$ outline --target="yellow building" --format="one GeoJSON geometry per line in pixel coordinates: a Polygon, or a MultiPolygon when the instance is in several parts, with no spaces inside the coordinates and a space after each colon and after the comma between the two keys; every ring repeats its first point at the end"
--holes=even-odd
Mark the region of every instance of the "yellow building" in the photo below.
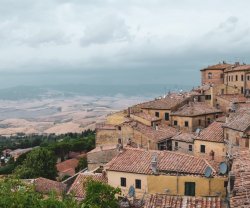
{"type": "Polygon", "coordinates": [[[225,161],[226,155],[226,145],[224,141],[223,129],[222,127],[224,123],[215,121],[206,128],[201,131],[197,137],[195,137],[194,142],[194,155],[196,156],[208,158],[212,160],[215,160],[220,162],[225,161]]]}
{"type": "Polygon", "coordinates": [[[198,128],[204,128],[206,127],[222,114],[220,110],[215,108],[204,102],[190,102],[171,114],[171,124],[178,129],[186,131],[191,132],[195,131],[198,128]]]}
{"type": "Polygon", "coordinates": [[[168,151],[149,151],[140,149],[126,148],[120,154],[108,163],[105,167],[107,174],[109,185],[121,188],[122,192],[122,195],[127,195],[132,186],[135,190],[136,196],[141,197],[144,193],[149,194],[159,193],[171,195],[190,196],[218,196],[225,197],[226,191],[224,184],[227,180],[227,176],[219,176],[216,171],[217,167],[213,167],[209,162],[204,159],[185,154],[168,151]],[[205,175],[206,172],[207,178],[205,175]]]}

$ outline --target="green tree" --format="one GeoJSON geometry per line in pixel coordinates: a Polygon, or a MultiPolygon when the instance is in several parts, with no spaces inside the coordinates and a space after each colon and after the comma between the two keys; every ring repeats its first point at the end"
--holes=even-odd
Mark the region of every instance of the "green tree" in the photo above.
{"type": "Polygon", "coordinates": [[[36,149],[31,151],[27,156],[23,163],[16,168],[15,173],[18,177],[23,178],[31,178],[44,177],[49,179],[53,179],[57,176],[56,163],[56,158],[53,152],[45,148],[38,148],[36,149]]]}
{"type": "Polygon", "coordinates": [[[121,192],[122,191],[118,188],[114,188],[107,184],[105,184],[101,182],[90,180],[88,180],[86,184],[86,197],[83,203],[82,207],[85,208],[119,208],[118,201],[115,196],[116,194],[120,194],[121,192]]]}
{"type": "Polygon", "coordinates": [[[76,172],[78,172],[82,170],[87,167],[88,163],[87,164],[87,159],[85,156],[84,158],[80,158],[79,161],[78,166],[76,168],[76,172]]]}

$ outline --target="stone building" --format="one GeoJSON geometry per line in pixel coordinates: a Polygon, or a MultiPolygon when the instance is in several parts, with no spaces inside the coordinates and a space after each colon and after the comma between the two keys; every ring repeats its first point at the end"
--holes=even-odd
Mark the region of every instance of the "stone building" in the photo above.
{"type": "Polygon", "coordinates": [[[178,134],[171,138],[172,144],[172,151],[176,151],[188,154],[194,154],[194,142],[195,134],[193,133],[179,132],[178,134]]]}
{"type": "Polygon", "coordinates": [[[224,123],[215,121],[206,128],[202,130],[201,131],[197,137],[195,137],[194,144],[194,155],[197,156],[207,158],[211,160],[215,160],[220,162],[225,161],[226,155],[226,148],[224,140],[223,130],[222,125],[223,127],[224,123]]]}
{"type": "Polygon", "coordinates": [[[190,132],[196,131],[197,128],[205,128],[223,113],[220,110],[213,107],[203,102],[190,102],[171,114],[171,124],[178,129],[185,131],[190,132]]]}
{"type": "Polygon", "coordinates": [[[122,191],[122,195],[127,195],[132,186],[135,190],[136,196],[139,197],[145,194],[166,193],[170,195],[189,196],[218,196],[225,197],[226,191],[224,184],[227,180],[227,176],[220,176],[217,171],[217,167],[215,167],[206,160],[186,154],[169,151],[149,151],[141,149],[125,148],[120,154],[108,163],[105,167],[108,179],[108,184],[114,187],[119,187],[122,191]],[[206,170],[210,173],[205,177],[206,170]]]}
{"type": "Polygon", "coordinates": [[[200,70],[201,72],[201,81],[202,85],[207,84],[223,84],[224,82],[224,71],[232,66],[231,64],[228,64],[224,62],[215,65],[209,66],[206,68],[200,70]]]}

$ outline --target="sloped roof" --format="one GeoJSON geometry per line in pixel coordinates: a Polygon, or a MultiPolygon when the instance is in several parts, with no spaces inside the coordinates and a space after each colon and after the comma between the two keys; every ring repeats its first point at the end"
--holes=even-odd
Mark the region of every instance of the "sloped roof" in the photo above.
{"type": "Polygon", "coordinates": [[[61,195],[65,192],[66,188],[66,185],[60,182],[55,181],[48,179],[40,177],[36,179],[34,179],[34,182],[35,190],[40,193],[47,194],[51,192],[52,191],[54,191],[56,194],[61,195]]]}
{"type": "Polygon", "coordinates": [[[222,143],[224,142],[223,129],[222,127],[224,124],[220,122],[217,122],[215,121],[206,128],[201,131],[199,136],[195,139],[206,141],[213,142],[217,142],[222,143]]]}
{"type": "Polygon", "coordinates": [[[154,116],[151,115],[151,114],[143,112],[140,112],[136,113],[130,114],[141,118],[142,118],[149,121],[156,121],[161,120],[161,118],[154,116]]]}
{"type": "Polygon", "coordinates": [[[78,165],[79,162],[78,159],[73,158],[73,159],[66,160],[60,163],[56,164],[57,171],[61,173],[64,173],[71,176],[75,174],[75,169],[78,165]]]}
{"type": "Polygon", "coordinates": [[[69,190],[68,193],[72,193],[76,198],[84,199],[86,192],[85,187],[85,183],[90,179],[95,181],[104,182],[102,183],[107,183],[108,181],[107,177],[105,176],[101,173],[80,173],[77,177],[72,185],[69,190]]]}
{"type": "Polygon", "coordinates": [[[152,194],[147,196],[145,204],[143,208],[165,208],[169,207],[182,208],[222,208],[223,206],[222,207],[223,202],[221,198],[217,197],[199,197],[179,196],[174,196],[163,194],[152,194]]]}
{"type": "Polygon", "coordinates": [[[209,66],[203,69],[201,69],[201,71],[210,70],[223,70],[231,66],[234,66],[232,64],[228,64],[220,63],[218,64],[209,66]]]}
{"type": "Polygon", "coordinates": [[[250,194],[250,153],[248,149],[246,149],[238,152],[235,159],[234,159],[232,167],[232,171],[235,176],[235,180],[233,188],[233,193],[234,193],[230,199],[230,207],[232,208],[245,207],[243,208],[250,207],[249,192],[250,194]]]}
{"type": "Polygon", "coordinates": [[[143,109],[149,109],[166,110],[172,110],[170,109],[174,108],[189,98],[187,95],[183,94],[172,93],[164,98],[155,100],[140,104],[138,106],[143,109]]]}
{"type": "Polygon", "coordinates": [[[189,133],[181,132],[176,135],[177,136],[172,137],[172,140],[180,141],[189,143],[193,143],[195,136],[193,133],[189,133]]]}
{"type": "Polygon", "coordinates": [[[217,95],[217,97],[218,97],[225,100],[229,102],[242,103],[246,102],[248,99],[244,96],[241,94],[225,94],[223,95],[217,95]]]}
{"type": "Polygon", "coordinates": [[[241,110],[240,110],[235,113],[230,114],[229,121],[223,125],[224,128],[228,128],[239,131],[244,132],[250,127],[250,110],[248,109],[243,109],[241,110]]]}
{"type": "Polygon", "coordinates": [[[139,122],[134,121],[132,122],[125,123],[122,125],[126,125],[129,126],[135,130],[139,131],[140,132],[149,138],[153,139],[156,142],[158,142],[164,139],[167,139],[173,137],[175,134],[176,136],[177,131],[176,129],[167,125],[162,124],[158,126],[158,130],[157,130],[153,127],[145,125],[139,122]]]}
{"type": "Polygon", "coordinates": [[[221,110],[215,108],[204,102],[189,102],[191,103],[187,104],[180,108],[176,111],[172,113],[171,114],[171,115],[184,116],[195,116],[211,114],[221,113],[221,110]]]}
{"type": "Polygon", "coordinates": [[[114,158],[106,165],[106,169],[110,171],[126,172],[142,174],[153,174],[153,171],[151,169],[151,163],[152,157],[156,155],[158,164],[157,167],[159,172],[163,172],[167,173],[172,174],[180,173],[189,175],[199,175],[203,176],[206,168],[211,167],[215,175],[216,173],[215,169],[204,159],[185,154],[168,151],[150,151],[142,149],[128,148],[124,148],[123,152],[114,158]]]}
{"type": "Polygon", "coordinates": [[[225,70],[225,72],[241,71],[249,71],[250,69],[250,65],[238,65],[240,66],[235,66],[229,69],[225,70]]]}

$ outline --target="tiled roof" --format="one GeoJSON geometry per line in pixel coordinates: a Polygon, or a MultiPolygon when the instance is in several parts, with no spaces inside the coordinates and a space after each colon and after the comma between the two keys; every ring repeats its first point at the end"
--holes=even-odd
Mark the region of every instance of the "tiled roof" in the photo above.
{"type": "Polygon", "coordinates": [[[84,186],[87,181],[87,180],[91,179],[92,180],[101,182],[106,183],[108,182],[107,177],[100,173],[80,173],[77,177],[72,185],[69,190],[68,193],[72,193],[75,197],[80,199],[84,199],[86,193],[85,186],[84,186]]]}
{"type": "Polygon", "coordinates": [[[224,70],[226,71],[224,72],[238,71],[249,71],[250,69],[250,65],[238,65],[240,66],[235,66],[231,69],[224,70]]]}
{"type": "Polygon", "coordinates": [[[177,136],[172,137],[172,140],[180,141],[189,143],[193,143],[195,136],[194,134],[190,133],[185,133],[181,132],[176,135],[177,136]]]}
{"type": "Polygon", "coordinates": [[[244,132],[250,127],[250,110],[248,109],[242,109],[235,113],[231,113],[229,119],[228,119],[229,121],[223,125],[223,127],[228,128],[239,131],[244,132]]]}
{"type": "Polygon", "coordinates": [[[172,110],[170,109],[174,108],[186,100],[190,99],[189,98],[187,95],[183,94],[178,94],[174,93],[169,95],[164,98],[155,100],[154,101],[150,101],[145,103],[143,103],[139,105],[138,106],[143,109],[156,109],[161,110],[159,109],[166,110],[172,110]]]}
{"type": "Polygon", "coordinates": [[[223,64],[220,63],[215,65],[209,66],[207,67],[201,70],[201,71],[206,70],[223,70],[231,66],[234,66],[230,64],[225,64],[221,63],[223,64]]]}
{"type": "Polygon", "coordinates": [[[177,172],[183,174],[200,175],[204,175],[205,170],[207,167],[211,167],[213,171],[213,174],[217,174],[216,173],[215,169],[204,159],[185,154],[168,151],[151,151],[140,149],[128,148],[124,148],[123,152],[122,152],[114,158],[106,165],[106,169],[111,171],[126,172],[142,174],[153,174],[153,171],[151,169],[151,161],[153,156],[157,156],[157,163],[158,163],[157,167],[158,171],[171,174],[176,174],[177,172]]]}
{"type": "Polygon", "coordinates": [[[59,195],[63,194],[63,193],[66,189],[66,185],[60,182],[55,181],[40,177],[41,178],[34,179],[34,182],[35,190],[40,193],[47,194],[53,191],[57,194],[59,195]]]}
{"type": "Polygon", "coordinates": [[[156,121],[161,120],[159,117],[153,116],[150,114],[143,112],[137,112],[139,113],[134,113],[131,115],[137,116],[149,121],[156,121]]]}
{"type": "Polygon", "coordinates": [[[222,99],[226,100],[230,102],[240,103],[244,102],[243,103],[247,101],[248,99],[242,95],[240,94],[225,94],[227,95],[223,94],[225,95],[218,95],[216,96],[222,99]]]}
{"type": "Polygon", "coordinates": [[[223,127],[223,123],[215,121],[206,128],[201,131],[199,136],[195,139],[206,141],[215,142],[223,143],[224,141],[223,130],[222,125],[223,127]]]}
{"type": "Polygon", "coordinates": [[[74,159],[70,159],[57,164],[56,165],[57,170],[59,173],[63,173],[71,176],[75,174],[75,169],[78,165],[79,161],[77,159],[73,158],[74,159]]]}
{"type": "Polygon", "coordinates": [[[233,194],[231,198],[230,199],[230,207],[232,208],[236,208],[240,207],[245,208],[250,207],[250,200],[249,196],[250,192],[250,153],[248,149],[244,150],[239,151],[235,159],[233,160],[232,171],[235,177],[235,180],[233,188],[233,194]]]}
{"type": "Polygon", "coordinates": [[[199,197],[179,196],[173,196],[162,194],[153,194],[155,195],[150,195],[146,197],[146,201],[144,207],[142,208],[172,208],[170,207],[179,208],[222,208],[222,202],[221,198],[217,197],[199,197]]]}
{"type": "Polygon", "coordinates": [[[190,102],[190,103],[185,105],[178,110],[172,113],[171,115],[184,116],[194,116],[203,115],[212,114],[221,113],[221,111],[213,107],[212,107],[208,104],[204,102],[190,102]]]}
{"type": "Polygon", "coordinates": [[[127,125],[134,129],[140,132],[149,138],[150,138],[156,141],[156,142],[173,137],[175,134],[176,136],[177,131],[176,129],[167,125],[162,124],[158,126],[158,130],[157,130],[153,127],[145,125],[141,123],[137,122],[133,121],[135,122],[124,123],[123,125],[127,125]]]}
{"type": "Polygon", "coordinates": [[[103,146],[98,146],[94,149],[88,152],[88,154],[91,153],[100,152],[101,151],[105,151],[117,149],[117,145],[105,145],[103,146]]]}

